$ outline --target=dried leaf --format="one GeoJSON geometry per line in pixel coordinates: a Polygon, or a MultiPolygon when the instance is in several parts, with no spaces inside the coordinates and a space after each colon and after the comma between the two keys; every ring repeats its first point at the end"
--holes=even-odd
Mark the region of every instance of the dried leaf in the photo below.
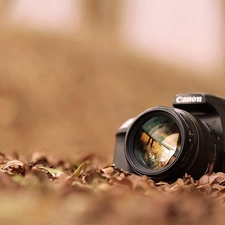
{"type": "Polygon", "coordinates": [[[22,161],[16,160],[11,160],[7,162],[1,169],[5,172],[6,172],[12,175],[15,174],[20,174],[24,175],[25,174],[25,170],[24,163],[20,162],[22,161]]]}
{"type": "Polygon", "coordinates": [[[78,177],[86,167],[88,164],[88,162],[85,162],[80,165],[79,166],[75,171],[72,176],[74,179],[74,177],[78,177]]]}
{"type": "Polygon", "coordinates": [[[102,172],[110,176],[112,176],[114,172],[114,168],[110,166],[108,166],[106,167],[102,169],[101,168],[101,172],[102,172]]]}
{"type": "Polygon", "coordinates": [[[223,173],[217,173],[218,177],[217,176],[215,180],[221,185],[224,185],[225,183],[225,174],[223,173]]]}
{"type": "Polygon", "coordinates": [[[47,173],[47,176],[48,174],[50,178],[55,178],[59,177],[64,174],[65,174],[62,170],[56,169],[51,168],[43,166],[37,166],[37,169],[41,170],[47,173]]]}
{"type": "Polygon", "coordinates": [[[216,173],[213,173],[209,175],[207,174],[204,175],[199,179],[198,184],[201,185],[211,183],[209,184],[216,183],[224,183],[225,179],[225,174],[220,172],[216,173]]]}

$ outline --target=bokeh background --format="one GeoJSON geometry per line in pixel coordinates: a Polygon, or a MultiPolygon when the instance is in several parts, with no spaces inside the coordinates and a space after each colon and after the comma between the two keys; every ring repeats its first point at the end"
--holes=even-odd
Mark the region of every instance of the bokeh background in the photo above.
{"type": "Polygon", "coordinates": [[[30,154],[35,151],[44,151],[49,153],[60,154],[72,157],[84,152],[98,155],[104,159],[106,163],[111,163],[113,156],[116,130],[127,119],[136,115],[147,108],[159,105],[170,105],[175,94],[187,92],[204,92],[225,96],[225,65],[225,6],[222,0],[215,1],[205,0],[194,1],[130,0],[47,0],[0,0],[0,151],[6,153],[17,152],[25,154],[30,154]]]}

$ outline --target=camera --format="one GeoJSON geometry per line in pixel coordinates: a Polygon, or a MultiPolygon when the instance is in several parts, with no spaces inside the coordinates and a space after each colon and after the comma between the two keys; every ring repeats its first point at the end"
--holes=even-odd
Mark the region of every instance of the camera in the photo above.
{"type": "Polygon", "coordinates": [[[180,94],[176,95],[173,101],[173,107],[159,106],[148,109],[133,118],[128,119],[117,131],[115,149],[113,162],[117,168],[123,169],[129,172],[141,175],[146,175],[156,182],[161,181],[173,181],[182,176],[186,173],[195,179],[199,179],[203,175],[208,172],[216,172],[220,171],[224,172],[225,166],[225,144],[224,140],[225,118],[225,99],[217,96],[203,93],[189,93],[185,94],[180,94]]]}

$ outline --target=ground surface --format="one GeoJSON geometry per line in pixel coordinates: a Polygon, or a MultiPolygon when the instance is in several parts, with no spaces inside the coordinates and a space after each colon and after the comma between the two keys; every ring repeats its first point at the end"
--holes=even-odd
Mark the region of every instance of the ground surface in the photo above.
{"type": "Polygon", "coordinates": [[[167,224],[223,224],[225,218],[224,214],[225,192],[225,174],[221,173],[205,175],[196,182],[190,176],[185,175],[183,179],[179,178],[176,182],[170,184],[163,182],[155,183],[147,177],[143,177],[131,174],[109,165],[101,168],[96,167],[97,159],[86,155],[80,156],[79,161],[83,161],[83,163],[79,163],[50,155],[39,153],[34,153],[29,160],[17,154],[11,155],[13,156],[1,154],[0,186],[1,206],[0,216],[2,224],[97,224],[167,224]]]}
{"type": "Polygon", "coordinates": [[[76,36],[72,37],[53,34],[30,33],[23,31],[17,31],[0,26],[0,59],[0,153],[1,164],[0,179],[0,191],[1,203],[0,218],[1,224],[138,224],[224,224],[224,174],[205,176],[199,181],[194,181],[189,175],[169,185],[165,183],[156,184],[147,178],[128,174],[109,166],[112,162],[115,140],[116,129],[127,119],[136,115],[147,108],[159,105],[170,105],[175,94],[194,91],[211,93],[225,96],[224,85],[224,76],[215,74],[209,77],[198,76],[187,68],[183,70],[179,69],[174,65],[167,65],[131,54],[116,42],[112,41],[108,38],[98,40],[90,38],[82,39],[76,36]]]}

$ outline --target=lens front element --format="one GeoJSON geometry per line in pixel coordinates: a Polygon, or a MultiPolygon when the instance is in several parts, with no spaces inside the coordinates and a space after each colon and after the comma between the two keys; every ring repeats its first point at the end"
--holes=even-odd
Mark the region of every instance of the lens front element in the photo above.
{"type": "Polygon", "coordinates": [[[140,163],[145,165],[150,169],[156,170],[161,169],[171,164],[176,158],[181,148],[181,144],[180,131],[178,125],[170,118],[166,116],[157,116],[150,119],[142,125],[140,129],[137,133],[134,142],[134,151],[136,157],[140,163]]]}

